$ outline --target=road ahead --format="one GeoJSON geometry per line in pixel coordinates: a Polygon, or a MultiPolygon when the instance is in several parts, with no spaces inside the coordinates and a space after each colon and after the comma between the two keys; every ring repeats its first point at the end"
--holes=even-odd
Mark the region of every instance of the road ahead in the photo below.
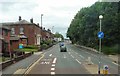
{"type": "MultiPolygon", "coordinates": [[[[60,52],[60,49],[58,44],[53,46],[53,47],[45,51],[42,55],[42,57],[41,57],[27,70],[26,74],[52,74],[50,75],[59,74],[92,74],[83,66],[88,62],[86,62],[89,56],[91,59],[91,63],[94,64],[98,64],[99,53],[98,55],[97,53],[88,51],[89,50],[82,49],[71,44],[69,44],[65,43],[67,48],[67,52],[60,52]]],[[[100,55],[102,56],[101,61],[102,67],[101,67],[102,69],[103,65],[108,65],[109,67],[109,73],[112,74],[118,74],[118,66],[112,62],[113,61],[106,56],[104,55],[100,55]]],[[[96,71],[97,73],[97,70],[96,71]]]]}

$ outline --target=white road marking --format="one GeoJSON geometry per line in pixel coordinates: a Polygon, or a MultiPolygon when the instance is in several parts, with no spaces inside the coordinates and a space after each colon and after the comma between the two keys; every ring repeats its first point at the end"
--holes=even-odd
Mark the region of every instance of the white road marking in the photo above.
{"type": "Polygon", "coordinates": [[[77,52],[74,53],[79,54],[77,52]]]}
{"type": "Polygon", "coordinates": [[[76,61],[80,64],[82,63],[76,59],[76,61]]]}
{"type": "Polygon", "coordinates": [[[79,55],[80,57],[84,59],[85,58],[81,55],[79,55]]]}
{"type": "Polygon", "coordinates": [[[55,72],[51,72],[51,75],[55,75],[55,72]]]}
{"type": "Polygon", "coordinates": [[[56,65],[54,64],[52,64],[52,67],[56,65]]]}
{"type": "Polygon", "coordinates": [[[57,58],[54,58],[53,63],[56,63],[57,58]]]}
{"type": "Polygon", "coordinates": [[[44,64],[44,62],[41,62],[41,64],[44,64]]]}
{"type": "Polygon", "coordinates": [[[52,55],[53,54],[48,55],[51,57],[52,55]]]}
{"type": "Polygon", "coordinates": [[[51,62],[41,62],[41,64],[49,64],[51,62]]]}
{"type": "Polygon", "coordinates": [[[65,54],[64,53],[64,58],[66,58],[65,54]]]}
{"type": "Polygon", "coordinates": [[[72,58],[74,58],[73,54],[72,56],[71,54],[72,58]]]}
{"type": "Polygon", "coordinates": [[[120,65],[114,62],[111,62],[114,64],[118,66],[120,66],[120,65]]]}
{"type": "Polygon", "coordinates": [[[51,68],[52,71],[56,69],[55,68],[51,68]]]}
{"type": "Polygon", "coordinates": [[[70,55],[70,52],[69,53],[70,55]]]}
{"type": "Polygon", "coordinates": [[[49,64],[51,62],[45,62],[45,64],[49,64]]]}

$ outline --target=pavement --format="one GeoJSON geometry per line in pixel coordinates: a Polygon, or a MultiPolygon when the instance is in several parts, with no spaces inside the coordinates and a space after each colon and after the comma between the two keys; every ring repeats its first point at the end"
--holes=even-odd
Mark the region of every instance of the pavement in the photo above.
{"type": "Polygon", "coordinates": [[[16,62],[16,63],[9,66],[2,70],[2,74],[24,74],[24,73],[29,66],[31,65],[42,56],[41,55],[42,52],[38,52],[34,54],[18,62],[16,62]]]}
{"type": "Polygon", "coordinates": [[[67,43],[65,43],[65,44],[67,48],[67,52],[60,52],[60,49],[59,44],[57,44],[50,48],[46,50],[45,50],[41,53],[37,53],[19,62],[14,64],[3,70],[3,74],[19,74],[23,73],[27,76],[30,74],[42,74],[55,75],[60,74],[58,75],[69,74],[78,74],[76,75],[83,74],[97,74],[98,72],[98,66],[99,60],[101,63],[101,72],[102,70],[104,65],[108,65],[108,70],[109,74],[118,74],[118,65],[113,63],[113,60],[111,59],[107,56],[102,54],[98,54],[97,52],[90,51],[86,49],[81,48],[71,44],[67,43]]]}
{"type": "Polygon", "coordinates": [[[32,66],[32,69],[28,71],[27,70],[27,74],[50,74],[52,75],[57,74],[90,74],[83,66],[81,62],[79,61],[80,59],[72,56],[72,53],[75,53],[73,52],[68,48],[68,52],[60,52],[59,46],[58,44],[55,46],[50,50],[44,53],[44,57],[38,61],[37,61],[36,65],[32,66]]]}
{"type": "Polygon", "coordinates": [[[30,68],[30,70],[28,70],[26,74],[49,74],[53,75],[62,74],[97,74],[98,72],[98,67],[99,59],[101,56],[101,64],[100,69],[101,67],[101,72],[103,75],[103,67],[104,65],[108,65],[108,70],[109,74],[118,74],[118,65],[114,64],[112,60],[112,58],[111,60],[108,56],[101,54],[101,55],[96,52],[91,52],[91,51],[76,47],[76,46],[71,44],[65,43],[65,44],[67,48],[67,52],[60,52],[60,49],[58,44],[54,46],[53,47],[53,48],[47,51],[43,54],[43,57],[38,60],[37,63],[30,68]]]}

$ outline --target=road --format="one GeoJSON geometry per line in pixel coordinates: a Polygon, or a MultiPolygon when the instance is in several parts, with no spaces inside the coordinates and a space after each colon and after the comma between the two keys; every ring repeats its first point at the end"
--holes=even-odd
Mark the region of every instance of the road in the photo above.
{"type": "MultiPolygon", "coordinates": [[[[101,56],[101,65],[102,67],[100,68],[103,68],[103,65],[108,65],[109,67],[109,74],[118,74],[118,65],[114,64],[111,59],[110,59],[105,55],[101,54],[101,55],[95,52],[94,52],[80,48],[76,46],[71,44],[65,43],[65,44],[67,48],[67,52],[60,52],[59,44],[55,45],[51,48],[45,51],[44,52],[40,58],[26,71],[26,74],[49,74],[53,75],[58,74],[91,74],[84,66],[84,65],[88,59],[88,58],[91,59],[91,63],[92,65],[94,64],[98,64],[99,62],[99,56],[101,56]]],[[[97,72],[97,69],[96,70],[97,72]]]]}

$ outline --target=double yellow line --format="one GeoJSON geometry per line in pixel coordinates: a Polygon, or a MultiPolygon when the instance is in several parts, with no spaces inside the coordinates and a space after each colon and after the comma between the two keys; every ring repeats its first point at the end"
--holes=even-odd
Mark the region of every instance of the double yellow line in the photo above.
{"type": "Polygon", "coordinates": [[[36,64],[44,57],[44,54],[40,54],[43,56],[39,58],[35,63],[30,66],[28,70],[24,73],[24,76],[26,76],[28,73],[29,75],[29,73],[36,64]]]}

